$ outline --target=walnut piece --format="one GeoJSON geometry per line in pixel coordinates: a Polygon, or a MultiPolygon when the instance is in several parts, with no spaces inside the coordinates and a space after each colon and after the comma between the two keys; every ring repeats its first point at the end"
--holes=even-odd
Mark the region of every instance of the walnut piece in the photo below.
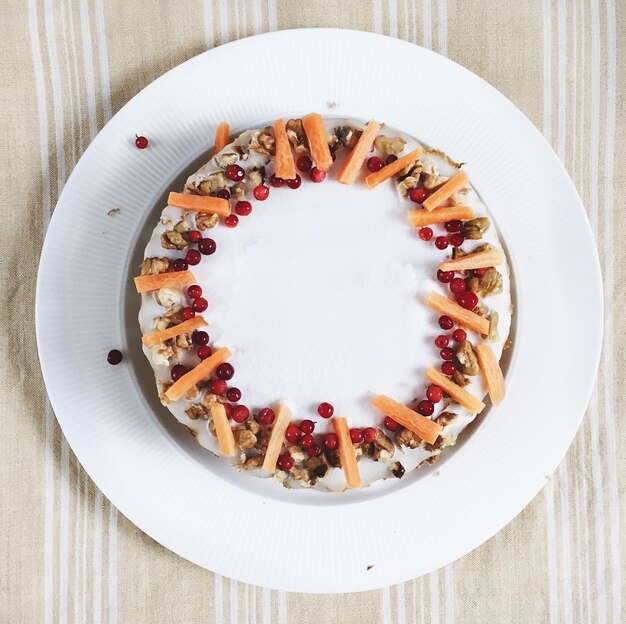
{"type": "Polygon", "coordinates": [[[155,297],[158,304],[166,308],[169,308],[176,305],[179,296],[179,292],[175,289],[167,287],[163,287],[157,291],[155,297]]]}
{"type": "Polygon", "coordinates": [[[360,129],[355,128],[351,126],[341,126],[334,129],[334,134],[337,138],[337,146],[342,147],[350,151],[354,148],[363,131],[360,129]]]}
{"type": "Polygon", "coordinates": [[[241,451],[246,451],[254,448],[257,441],[256,435],[253,432],[246,428],[238,428],[233,430],[234,439],[237,446],[241,451]]]}
{"type": "Polygon", "coordinates": [[[462,224],[461,233],[465,239],[474,240],[482,239],[484,233],[490,228],[490,220],[486,217],[480,217],[466,221],[462,224]]]}
{"type": "Polygon", "coordinates": [[[396,462],[391,466],[391,470],[393,474],[396,478],[400,479],[404,476],[405,472],[405,468],[403,466],[400,462],[396,462]]]}
{"type": "Polygon", "coordinates": [[[173,385],[173,383],[169,383],[158,381],[158,395],[161,403],[165,406],[169,405],[170,401],[166,394],[167,390],[173,385]]]}
{"type": "Polygon", "coordinates": [[[498,332],[499,315],[497,311],[492,311],[489,317],[489,323],[490,321],[489,329],[488,340],[492,342],[496,342],[500,340],[499,330],[498,332]]]}
{"type": "Polygon", "coordinates": [[[481,371],[472,345],[468,340],[464,340],[456,345],[455,354],[456,363],[458,368],[463,374],[472,376],[476,375],[481,371]]]}
{"type": "Polygon", "coordinates": [[[173,249],[180,250],[184,249],[188,245],[187,241],[181,232],[174,230],[166,230],[161,236],[161,246],[166,249],[173,249]]]}
{"type": "Polygon", "coordinates": [[[289,140],[294,150],[298,154],[300,154],[308,152],[308,142],[301,119],[290,119],[286,125],[286,132],[289,140]]]}
{"type": "Polygon", "coordinates": [[[184,411],[190,419],[195,420],[202,418],[207,414],[206,408],[202,404],[193,403],[184,411]]]}
{"type": "Polygon", "coordinates": [[[254,152],[269,156],[274,155],[275,153],[275,141],[272,127],[268,126],[255,135],[250,142],[249,149],[254,152]]]}
{"type": "Polygon", "coordinates": [[[250,470],[259,469],[263,466],[264,456],[262,455],[254,455],[247,458],[240,466],[243,470],[250,470]]]}
{"type": "Polygon", "coordinates": [[[172,341],[169,340],[150,347],[150,351],[152,359],[155,365],[162,366],[168,366],[170,360],[175,358],[179,355],[176,348],[172,341]]]}
{"type": "Polygon", "coordinates": [[[402,197],[406,197],[410,190],[418,186],[419,182],[419,177],[407,176],[402,181],[398,183],[397,188],[402,197]]]}
{"type": "MultiPolygon", "coordinates": [[[[186,392],[184,396],[185,398],[186,399],[190,401],[196,399],[199,395],[199,389],[197,385],[192,385],[186,392]]],[[[204,418],[205,420],[208,418],[204,418]]]]}
{"type": "Polygon", "coordinates": [[[196,216],[196,226],[198,230],[203,231],[207,229],[214,228],[218,224],[219,220],[218,215],[213,214],[213,215],[202,213],[198,213],[196,216]]]}
{"type": "Polygon", "coordinates": [[[265,173],[264,168],[260,169],[255,167],[249,169],[246,175],[246,180],[249,186],[253,189],[257,186],[263,184],[265,173]]]}
{"type": "Polygon", "coordinates": [[[177,347],[185,349],[193,346],[193,342],[192,338],[194,332],[191,331],[181,334],[173,339],[177,347]]]}
{"type": "Polygon", "coordinates": [[[482,277],[473,277],[468,280],[468,285],[470,289],[481,297],[484,297],[502,292],[503,284],[503,280],[502,276],[494,267],[490,267],[482,277]]]}
{"type": "Polygon", "coordinates": [[[249,419],[246,422],[246,428],[252,432],[256,437],[255,448],[263,453],[267,450],[267,448],[271,434],[271,428],[260,424],[253,419],[249,419]]]}
{"type": "Polygon", "coordinates": [[[403,447],[407,447],[413,449],[417,448],[422,440],[419,436],[410,430],[402,427],[395,433],[395,440],[397,445],[403,447]]]}
{"type": "MultiPolygon", "coordinates": [[[[231,197],[235,200],[239,201],[244,199],[246,191],[246,187],[244,182],[239,182],[230,188],[231,197]]],[[[216,216],[218,215],[213,215],[216,216]]]]}
{"type": "Polygon", "coordinates": [[[392,137],[380,135],[375,138],[374,145],[375,149],[385,155],[399,155],[404,149],[406,142],[402,137],[392,137]]]}
{"type": "Polygon", "coordinates": [[[146,258],[142,263],[140,269],[140,274],[142,275],[159,274],[167,272],[170,266],[170,262],[168,258],[162,257],[157,257],[153,258],[146,258]]]}
{"type": "Polygon", "coordinates": [[[462,387],[466,386],[471,382],[466,378],[465,378],[458,370],[454,372],[452,376],[452,380],[458,385],[462,387]]]}
{"type": "Polygon", "coordinates": [[[364,443],[363,448],[366,455],[367,455],[375,461],[387,462],[395,454],[395,446],[391,440],[379,428],[375,431],[377,435],[374,441],[370,443],[364,443]]]}
{"type": "Polygon", "coordinates": [[[319,455],[321,456],[315,457],[310,457],[306,459],[303,463],[303,467],[309,472],[311,480],[314,482],[315,479],[322,478],[325,476],[328,470],[328,464],[327,464],[323,454],[319,455]]]}
{"type": "Polygon", "coordinates": [[[434,174],[425,173],[425,171],[422,175],[422,179],[423,187],[427,190],[434,190],[438,188],[444,184],[449,178],[442,177],[434,174]]]}
{"type": "Polygon", "coordinates": [[[232,164],[236,164],[239,159],[238,154],[231,152],[220,154],[215,157],[215,162],[217,166],[223,169],[232,164]]]}

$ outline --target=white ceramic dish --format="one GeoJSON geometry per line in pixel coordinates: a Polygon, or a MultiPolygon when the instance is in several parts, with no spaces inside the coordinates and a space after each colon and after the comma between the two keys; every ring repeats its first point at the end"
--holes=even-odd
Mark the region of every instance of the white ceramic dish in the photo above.
{"type": "Polygon", "coordinates": [[[210,50],[167,73],[131,100],[103,129],[80,160],[61,195],[44,244],[37,287],[37,337],[46,386],[63,431],[84,468],[122,513],[157,541],[196,564],[242,581],[292,591],[337,593],[370,589],[410,579],[439,567],[469,552],[504,526],[531,500],[560,461],[576,432],[592,389],[600,351],[602,304],[599,264],[585,213],[565,170],[539,132],[508,100],[469,71],[429,51],[394,39],[354,31],[298,30],[257,36],[210,50]],[[332,115],[379,119],[465,161],[472,181],[495,218],[511,262],[515,283],[516,324],[512,362],[508,366],[506,399],[436,465],[388,488],[337,495],[282,490],[265,481],[243,479],[202,450],[157,401],[150,369],[141,352],[136,317],[138,301],[130,282],[166,191],[177,187],[200,161],[216,123],[228,118],[235,131],[286,116],[326,110],[332,115]],[[223,67],[238,67],[238,89],[215,89],[214,75],[223,67]],[[116,346],[127,355],[121,367],[108,366],[105,353],[116,346]],[[258,74],[256,59],[280,60],[281,70],[258,74]],[[133,147],[135,132],[150,137],[151,148],[142,152],[133,147]],[[420,77],[419,84],[406,78],[407,68],[420,77]],[[257,535],[252,544],[241,536],[257,535]]]}

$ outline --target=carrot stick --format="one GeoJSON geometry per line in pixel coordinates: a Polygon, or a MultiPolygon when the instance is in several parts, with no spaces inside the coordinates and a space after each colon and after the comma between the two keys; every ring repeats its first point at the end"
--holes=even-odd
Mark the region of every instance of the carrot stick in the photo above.
{"type": "Polygon", "coordinates": [[[277,416],[273,426],[263,464],[263,469],[273,474],[276,469],[276,465],[283,443],[286,430],[291,421],[292,413],[289,408],[281,404],[279,407],[277,416]]]}
{"type": "Polygon", "coordinates": [[[438,224],[453,220],[466,220],[475,218],[471,207],[465,206],[454,206],[442,208],[432,212],[422,209],[412,210],[408,211],[408,219],[411,225],[417,228],[435,224],[438,224]]]}
{"type": "Polygon", "coordinates": [[[190,211],[212,214],[216,214],[224,217],[230,215],[230,205],[228,200],[219,197],[207,196],[170,192],[168,199],[168,205],[174,207],[190,211]]]}
{"type": "Polygon", "coordinates": [[[361,169],[363,162],[372,146],[380,129],[380,125],[375,121],[370,121],[367,125],[360,137],[357,143],[346,159],[344,163],[337,179],[340,183],[347,184],[352,184],[356,179],[361,169]]]}
{"type": "Polygon", "coordinates": [[[166,287],[180,287],[186,285],[194,284],[196,281],[192,272],[188,270],[183,271],[173,272],[168,273],[152,274],[135,277],[134,280],[137,292],[142,293],[166,287]]]}
{"type": "Polygon", "coordinates": [[[402,404],[384,395],[376,395],[371,400],[371,404],[420,437],[429,443],[433,444],[442,430],[441,425],[421,415],[402,404]]]}
{"type": "Polygon", "coordinates": [[[311,154],[316,167],[322,171],[327,171],[331,166],[333,162],[329,147],[328,148],[327,132],[321,116],[316,113],[311,113],[302,118],[303,125],[308,141],[311,154]]]}
{"type": "Polygon", "coordinates": [[[228,359],[232,354],[227,348],[223,347],[206,359],[202,361],[191,370],[177,380],[165,393],[166,397],[171,401],[175,401],[181,398],[190,389],[198,383],[210,376],[217,367],[228,359]]]}
{"type": "Polygon", "coordinates": [[[236,449],[233,432],[223,404],[218,402],[215,402],[210,405],[210,412],[214,424],[220,451],[224,456],[231,457],[235,455],[236,449]]]}
{"type": "Polygon", "coordinates": [[[361,484],[355,449],[351,439],[349,428],[346,419],[342,417],[335,417],[332,422],[336,434],[339,440],[339,453],[342,467],[344,471],[348,488],[355,489],[359,488],[361,484]]]}
{"type": "MultiPolygon", "coordinates": [[[[466,255],[458,258],[445,261],[439,264],[439,268],[443,271],[462,271],[466,270],[490,267],[504,263],[504,255],[501,249],[495,248],[484,251],[472,253],[466,255]]],[[[434,212],[435,214],[446,209],[442,208],[434,212]]]]}
{"type": "Polygon", "coordinates": [[[482,375],[493,405],[498,405],[503,400],[505,393],[505,381],[498,361],[491,347],[486,344],[480,344],[475,347],[477,357],[481,370],[482,375]]]}
{"type": "Polygon", "coordinates": [[[462,307],[448,298],[436,293],[430,293],[426,300],[427,305],[437,311],[448,316],[462,325],[485,336],[489,334],[489,320],[473,312],[462,307]]]}
{"type": "Polygon", "coordinates": [[[227,122],[221,122],[217,127],[215,137],[215,153],[219,153],[229,143],[230,127],[227,122]]]}
{"type": "Polygon", "coordinates": [[[179,323],[179,324],[164,330],[151,332],[142,337],[142,342],[146,347],[150,347],[198,328],[199,327],[207,325],[205,319],[200,315],[179,323]]]}
{"type": "Polygon", "coordinates": [[[417,148],[384,167],[377,172],[369,174],[366,178],[366,184],[369,189],[371,189],[400,172],[407,166],[417,161],[423,151],[421,147],[417,147],[417,148]]]}
{"type": "Polygon", "coordinates": [[[275,156],[275,174],[278,178],[287,179],[295,179],[296,175],[295,163],[293,157],[289,140],[287,136],[284,119],[279,119],[274,122],[275,156]]]}
{"type": "Polygon", "coordinates": [[[470,412],[475,414],[479,413],[485,408],[485,404],[463,388],[452,381],[440,372],[432,368],[428,368],[425,372],[426,377],[434,384],[440,387],[442,390],[470,412]]]}
{"type": "Polygon", "coordinates": [[[466,185],[469,181],[468,175],[464,171],[460,171],[451,178],[437,190],[426,199],[422,204],[425,209],[431,211],[440,206],[455,193],[466,185]]]}

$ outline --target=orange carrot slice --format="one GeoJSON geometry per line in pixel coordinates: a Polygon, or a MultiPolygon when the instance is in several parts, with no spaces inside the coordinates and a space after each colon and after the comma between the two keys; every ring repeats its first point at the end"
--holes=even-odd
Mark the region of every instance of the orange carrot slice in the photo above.
{"type": "Polygon", "coordinates": [[[327,171],[331,166],[333,162],[328,143],[327,132],[321,116],[315,112],[302,117],[302,121],[309,145],[311,155],[316,167],[323,171],[327,171]]]}
{"type": "Polygon", "coordinates": [[[224,217],[230,215],[230,205],[228,200],[219,197],[207,196],[170,192],[168,199],[168,205],[190,211],[212,214],[216,214],[224,217]]]}
{"type": "Polygon", "coordinates": [[[221,152],[220,151],[229,144],[230,127],[227,122],[221,122],[217,127],[215,137],[215,153],[221,152]]]}
{"type": "Polygon", "coordinates": [[[361,169],[363,163],[373,144],[380,129],[380,124],[372,120],[367,125],[360,137],[357,143],[346,159],[344,163],[337,179],[340,183],[347,184],[352,184],[356,179],[361,169]]]}
{"type": "Polygon", "coordinates": [[[469,181],[468,175],[464,171],[460,171],[451,178],[437,190],[428,197],[423,203],[423,207],[428,210],[431,211],[440,206],[455,193],[466,185],[469,181]]]}
{"type": "Polygon", "coordinates": [[[462,325],[482,335],[489,335],[489,320],[471,311],[464,308],[448,298],[436,293],[430,293],[426,300],[427,305],[437,311],[448,316],[462,325]]]}
{"type": "Polygon", "coordinates": [[[152,332],[142,337],[142,342],[146,347],[150,347],[193,330],[199,327],[207,325],[205,319],[199,315],[178,324],[165,330],[152,332]]]}
{"type": "Polygon", "coordinates": [[[348,488],[355,489],[359,488],[361,484],[360,474],[359,473],[355,449],[351,439],[349,428],[345,417],[336,417],[332,422],[336,434],[338,438],[339,452],[342,467],[345,475],[348,488]]]}
{"type": "Polygon", "coordinates": [[[220,451],[224,456],[231,457],[236,454],[236,447],[233,432],[223,404],[218,402],[213,402],[210,407],[210,411],[213,421],[220,451]]]}
{"type": "Polygon", "coordinates": [[[470,412],[475,414],[479,413],[485,408],[485,404],[480,400],[471,394],[463,388],[452,381],[440,372],[432,368],[428,368],[425,372],[426,377],[434,384],[438,386],[447,394],[470,412]]]}
{"type": "Polygon", "coordinates": [[[196,283],[194,275],[191,271],[186,270],[175,272],[154,274],[139,276],[134,278],[136,289],[138,293],[142,293],[166,287],[179,287],[196,283]]]}
{"type": "Polygon", "coordinates": [[[196,367],[178,379],[165,393],[166,397],[171,401],[176,401],[185,395],[187,391],[201,381],[210,376],[217,367],[228,359],[232,355],[228,348],[223,347],[219,349],[208,358],[199,363],[196,367]]]}
{"type": "Polygon", "coordinates": [[[421,147],[417,147],[417,148],[384,167],[377,172],[369,174],[366,178],[366,184],[369,189],[373,188],[401,171],[407,166],[415,162],[420,156],[423,151],[421,147]]]}
{"type": "Polygon", "coordinates": [[[436,224],[444,223],[453,220],[466,220],[474,218],[474,214],[470,206],[454,206],[442,208],[432,212],[422,209],[412,210],[408,211],[408,219],[411,225],[416,228],[436,224]]]}
{"type": "Polygon", "coordinates": [[[431,420],[421,415],[402,404],[384,395],[376,395],[371,400],[371,404],[403,426],[410,430],[427,442],[433,444],[442,430],[442,426],[431,420]]]}
{"type": "Polygon", "coordinates": [[[280,405],[278,411],[272,430],[269,441],[263,464],[263,469],[273,474],[276,469],[276,465],[283,443],[286,430],[291,421],[292,413],[290,409],[284,405],[280,405]]]}
{"type": "Polygon", "coordinates": [[[483,378],[493,404],[498,405],[503,400],[505,393],[505,381],[498,361],[491,347],[486,344],[480,344],[475,347],[477,357],[483,378]]]}
{"type": "MultiPolygon", "coordinates": [[[[470,269],[483,269],[487,267],[491,267],[504,262],[504,254],[501,249],[488,249],[485,251],[479,251],[462,256],[453,260],[448,260],[439,263],[439,268],[443,271],[467,271],[470,269]]],[[[445,210],[445,208],[439,208],[435,213],[445,210]]]]}
{"type": "Polygon", "coordinates": [[[275,156],[275,175],[280,178],[285,179],[295,179],[296,173],[295,164],[289,140],[287,136],[284,119],[279,119],[274,122],[275,156]]]}

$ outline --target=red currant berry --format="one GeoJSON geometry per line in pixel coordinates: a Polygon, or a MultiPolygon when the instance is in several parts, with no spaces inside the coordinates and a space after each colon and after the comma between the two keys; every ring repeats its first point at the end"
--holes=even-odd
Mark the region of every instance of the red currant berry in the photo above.
{"type": "Polygon", "coordinates": [[[121,362],[123,358],[122,353],[118,350],[117,349],[113,349],[108,353],[107,358],[107,362],[112,365],[116,365],[120,363],[121,362]]]}
{"type": "Polygon", "coordinates": [[[421,239],[425,241],[429,241],[432,239],[433,235],[433,230],[429,227],[423,227],[419,230],[418,234],[420,238],[421,239]]]}
{"type": "Polygon", "coordinates": [[[227,391],[226,395],[228,400],[234,403],[235,403],[241,400],[242,393],[241,393],[240,389],[235,387],[230,387],[227,391]]]}
{"type": "Polygon", "coordinates": [[[308,451],[308,452],[311,457],[316,457],[320,456],[321,452],[321,449],[319,445],[315,444],[314,444],[306,450],[308,451]]]}
{"type": "Polygon", "coordinates": [[[318,406],[317,411],[320,416],[327,419],[331,418],[334,412],[334,407],[330,403],[324,402],[318,406]]]}
{"type": "Polygon", "coordinates": [[[459,294],[466,291],[466,284],[464,279],[459,277],[454,277],[450,283],[450,289],[453,294],[459,294]]]}
{"type": "Polygon", "coordinates": [[[473,272],[474,276],[479,277],[483,277],[487,271],[488,271],[489,267],[484,267],[482,268],[474,269],[473,272]]]}
{"type": "Polygon", "coordinates": [[[448,239],[444,236],[438,236],[435,240],[435,245],[438,249],[443,250],[447,248],[449,243],[448,239]]]}
{"type": "Polygon", "coordinates": [[[188,320],[194,317],[195,317],[195,311],[190,307],[186,307],[181,310],[181,315],[184,320],[188,320]]]}
{"type": "Polygon", "coordinates": [[[439,269],[437,272],[437,280],[443,283],[447,283],[451,282],[454,277],[454,272],[452,271],[443,271],[439,269]]]}
{"type": "Polygon", "coordinates": [[[300,423],[299,427],[302,432],[306,434],[312,434],[313,432],[315,427],[315,423],[313,421],[306,419],[308,420],[304,420],[300,423]]]}
{"type": "Polygon", "coordinates": [[[438,323],[441,329],[448,330],[452,329],[452,328],[454,324],[451,318],[447,316],[444,315],[439,318],[438,323]]]}
{"type": "Polygon", "coordinates": [[[277,461],[277,465],[278,469],[285,472],[289,472],[294,466],[294,461],[292,457],[288,454],[283,454],[278,457],[277,461]]]}
{"type": "Polygon", "coordinates": [[[434,342],[436,347],[440,349],[447,347],[449,343],[449,338],[445,335],[440,335],[436,337],[434,342]]]}
{"type": "Polygon", "coordinates": [[[295,178],[286,180],[287,186],[292,189],[298,189],[301,185],[302,180],[300,175],[296,174],[295,178]]]}
{"type": "Polygon", "coordinates": [[[305,434],[301,437],[300,442],[300,446],[303,448],[308,449],[312,447],[315,443],[315,440],[313,435],[309,434],[305,434]]]}
{"type": "Polygon", "coordinates": [[[398,429],[399,425],[395,420],[388,416],[387,415],[384,419],[383,423],[385,427],[386,428],[391,431],[395,431],[398,429]]]}
{"type": "Polygon", "coordinates": [[[204,311],[208,308],[208,303],[206,299],[201,297],[199,297],[193,301],[193,308],[195,312],[200,313],[204,311]]]}
{"type": "Polygon", "coordinates": [[[230,380],[234,375],[234,367],[229,363],[222,363],[217,367],[216,371],[216,375],[218,379],[226,380],[230,380]]]}
{"type": "Polygon", "coordinates": [[[454,354],[453,350],[449,347],[444,347],[446,348],[441,349],[440,354],[441,358],[446,361],[451,361],[453,358],[454,354]]]}
{"type": "Polygon", "coordinates": [[[180,364],[176,364],[178,365],[174,365],[171,371],[171,379],[175,382],[188,372],[188,369],[184,366],[180,364]]]}
{"type": "Polygon", "coordinates": [[[298,427],[294,425],[289,425],[285,432],[285,439],[290,443],[294,443],[301,437],[302,433],[298,427]]]}
{"type": "Polygon", "coordinates": [[[221,395],[225,393],[227,389],[227,381],[220,379],[216,379],[211,381],[210,388],[212,394],[221,395]]]}
{"type": "Polygon", "coordinates": [[[466,340],[467,336],[466,332],[463,329],[459,328],[454,331],[452,335],[455,342],[462,342],[466,340]]]}
{"type": "Polygon", "coordinates": [[[232,413],[232,418],[235,422],[239,423],[243,423],[249,416],[249,410],[246,406],[242,405],[238,405],[233,408],[232,413]]]}
{"type": "Polygon", "coordinates": [[[428,400],[424,400],[419,402],[416,408],[417,412],[423,416],[429,416],[433,414],[434,410],[434,406],[432,402],[428,400]]]}
{"type": "Polygon", "coordinates": [[[196,230],[192,230],[187,233],[187,239],[192,243],[198,243],[202,239],[202,235],[200,231],[196,230]]]}
{"type": "Polygon", "coordinates": [[[210,238],[203,238],[198,244],[198,248],[200,252],[204,255],[212,255],[216,250],[216,244],[214,240],[210,238]]]}
{"type": "Polygon", "coordinates": [[[449,376],[453,375],[456,370],[456,367],[453,362],[448,361],[444,361],[442,365],[441,366],[441,370],[445,375],[449,376]]]}
{"type": "Polygon", "coordinates": [[[231,195],[229,190],[225,188],[224,189],[220,189],[216,194],[217,197],[220,198],[227,200],[230,200],[231,195]]]}
{"type": "Polygon", "coordinates": [[[477,306],[478,302],[478,297],[473,291],[467,291],[456,296],[457,303],[463,307],[469,310],[473,310],[477,306]]]}
{"type": "Polygon", "coordinates": [[[369,443],[373,442],[376,438],[377,437],[377,433],[375,429],[371,427],[369,427],[364,429],[363,428],[362,433],[364,442],[369,443]]]}
{"type": "Polygon", "coordinates": [[[194,331],[193,337],[193,341],[195,345],[202,346],[209,344],[209,336],[207,332],[202,330],[194,331]]]}
{"type": "Polygon", "coordinates": [[[226,167],[225,174],[229,179],[235,182],[239,182],[243,180],[245,176],[245,172],[243,168],[235,164],[231,164],[226,167]]]}
{"type": "Polygon", "coordinates": [[[279,188],[283,186],[285,181],[284,180],[284,179],[277,177],[274,173],[270,178],[270,182],[271,186],[275,188],[279,188]]]}
{"type": "Polygon", "coordinates": [[[441,388],[436,385],[432,384],[428,386],[426,394],[429,401],[433,403],[437,403],[442,400],[443,396],[443,392],[441,388]]]}
{"type": "Polygon", "coordinates": [[[184,271],[188,269],[188,264],[184,259],[180,258],[174,260],[172,266],[175,272],[184,271]]]}
{"type": "Polygon", "coordinates": [[[296,162],[296,166],[298,170],[304,173],[310,170],[312,166],[312,161],[307,155],[303,155],[298,158],[296,162]]]}
{"type": "Polygon", "coordinates": [[[362,432],[361,430],[357,428],[352,428],[354,429],[350,429],[350,435],[351,441],[355,444],[361,443],[363,441],[363,437],[362,432]]]}
{"type": "Polygon", "coordinates": [[[266,426],[270,426],[274,422],[275,418],[275,412],[270,408],[264,408],[259,411],[257,418],[257,422],[262,425],[266,426]]]}
{"type": "Polygon", "coordinates": [[[188,287],[187,292],[188,296],[192,299],[195,299],[202,296],[202,288],[198,285],[193,285],[188,287]]]}
{"type": "Polygon", "coordinates": [[[455,247],[459,247],[463,244],[464,240],[463,236],[458,232],[457,232],[450,235],[449,238],[450,243],[455,247]]]}
{"type": "Polygon", "coordinates": [[[460,231],[462,226],[462,222],[459,220],[453,220],[445,223],[444,226],[446,231],[451,233],[460,231]]]}
{"type": "Polygon", "coordinates": [[[235,206],[235,211],[238,215],[243,216],[248,216],[252,211],[252,206],[250,202],[246,201],[239,201],[235,206]]]}
{"type": "Polygon", "coordinates": [[[229,418],[232,416],[233,406],[232,404],[228,403],[223,403],[223,405],[227,418],[229,418]]]}
{"type": "Polygon", "coordinates": [[[318,169],[317,167],[313,167],[311,170],[309,175],[311,180],[315,183],[318,183],[323,182],[326,176],[326,172],[318,169]]]}
{"type": "Polygon", "coordinates": [[[235,228],[238,224],[239,220],[237,216],[238,215],[232,214],[230,215],[229,215],[225,218],[224,223],[227,227],[231,228],[235,228]]]}
{"type": "Polygon", "coordinates": [[[423,203],[428,196],[428,191],[423,188],[412,188],[409,192],[409,196],[410,200],[416,203],[423,203]]]}
{"type": "Polygon", "coordinates": [[[200,263],[202,256],[200,252],[196,249],[189,249],[186,254],[185,260],[189,265],[194,266],[200,263]]]}
{"type": "Polygon", "coordinates": [[[392,154],[392,155],[387,156],[386,160],[385,161],[386,165],[388,165],[398,160],[398,158],[397,156],[392,154]]]}
{"type": "Polygon", "coordinates": [[[371,172],[377,172],[385,166],[383,161],[380,157],[374,156],[367,159],[367,169],[371,172]]]}
{"type": "Polygon", "coordinates": [[[139,149],[143,149],[147,148],[148,144],[149,143],[147,138],[143,136],[134,135],[136,136],[135,143],[136,147],[139,149]]]}
{"type": "Polygon", "coordinates": [[[324,436],[323,442],[325,447],[329,450],[333,450],[337,448],[338,444],[338,438],[336,434],[332,433],[329,433],[324,436]]]}
{"type": "Polygon", "coordinates": [[[262,184],[260,184],[253,189],[253,194],[255,198],[259,201],[263,201],[267,199],[270,191],[268,187],[262,184]]]}
{"type": "Polygon", "coordinates": [[[202,360],[206,359],[212,355],[212,348],[206,345],[202,346],[198,347],[197,353],[198,357],[202,360]]]}

